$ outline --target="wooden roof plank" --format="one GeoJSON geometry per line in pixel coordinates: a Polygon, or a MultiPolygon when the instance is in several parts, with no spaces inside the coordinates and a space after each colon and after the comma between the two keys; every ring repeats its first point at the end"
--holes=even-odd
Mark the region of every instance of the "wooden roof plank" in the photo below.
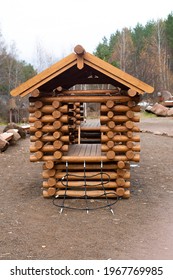
{"type": "MultiPolygon", "coordinates": [[[[86,79],[86,84],[88,79],[86,77],[86,73],[79,69],[83,68],[83,64],[90,67],[100,73],[102,77],[107,77],[112,80],[120,84],[136,91],[139,93],[145,93],[143,92],[152,93],[154,88],[138,79],[119,69],[91,54],[86,52],[82,56],[82,61],[79,62],[78,55],[73,53],[62,59],[45,70],[27,81],[11,91],[10,94],[13,96],[17,96],[19,95],[24,96],[28,94],[32,91],[38,88],[47,84],[52,80],[60,75],[64,73],[75,65],[79,72],[81,72],[81,78],[86,79]]],[[[78,76],[75,70],[74,76],[74,80],[76,81],[75,77],[78,76]]],[[[66,82],[68,85],[68,78],[66,78],[66,82]]],[[[71,78],[69,76],[69,81],[71,78]]]]}
{"type": "Polygon", "coordinates": [[[117,68],[95,56],[89,53],[85,53],[84,56],[84,63],[85,63],[90,66],[113,79],[118,81],[123,84],[128,86],[128,87],[138,91],[138,93],[146,92],[148,93],[152,93],[154,89],[153,87],[136,78],[125,72],[117,68]]]}
{"type": "Polygon", "coordinates": [[[39,87],[55,77],[65,71],[69,68],[76,64],[76,54],[75,56],[74,52],[51,66],[35,76],[27,81],[23,83],[19,86],[11,91],[10,93],[12,96],[16,96],[19,95],[24,96],[28,94],[33,90],[39,87]]]}

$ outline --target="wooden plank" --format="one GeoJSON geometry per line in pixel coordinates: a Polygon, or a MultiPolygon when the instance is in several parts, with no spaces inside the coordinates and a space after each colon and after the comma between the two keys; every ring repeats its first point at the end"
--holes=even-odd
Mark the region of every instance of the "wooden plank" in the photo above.
{"type": "Polygon", "coordinates": [[[68,151],[67,156],[71,156],[86,157],[101,156],[101,144],[91,144],[93,145],[87,144],[74,144],[69,146],[69,153],[68,151]]]}
{"type": "Polygon", "coordinates": [[[91,151],[90,155],[93,156],[95,154],[96,154],[97,145],[93,145],[95,144],[91,145],[91,151]]]}
{"type": "Polygon", "coordinates": [[[85,152],[85,156],[90,156],[91,150],[91,146],[93,145],[87,145],[85,152]]]}

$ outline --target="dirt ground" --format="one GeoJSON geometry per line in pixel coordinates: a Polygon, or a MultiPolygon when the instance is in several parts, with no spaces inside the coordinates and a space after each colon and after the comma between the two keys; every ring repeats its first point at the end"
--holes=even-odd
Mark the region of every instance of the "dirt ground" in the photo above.
{"type": "MultiPolygon", "coordinates": [[[[15,146],[10,146],[4,153],[0,154],[0,259],[27,259],[70,260],[99,259],[131,260],[146,259],[173,259],[173,159],[172,155],[173,147],[173,138],[168,136],[167,131],[173,134],[173,118],[166,119],[158,118],[154,125],[152,119],[143,120],[140,126],[143,131],[152,131],[157,128],[156,132],[161,132],[166,135],[157,135],[146,132],[141,134],[141,160],[139,165],[133,164],[131,168],[131,198],[126,200],[120,200],[112,206],[115,215],[107,208],[87,212],[83,211],[65,209],[60,215],[59,208],[54,206],[51,199],[43,199],[41,189],[42,181],[41,174],[42,163],[29,163],[29,137],[24,140],[19,140],[15,146]]],[[[68,200],[68,206],[77,205],[81,207],[85,206],[85,200],[68,200]]],[[[105,200],[90,200],[92,207],[105,205],[105,200]]]]}

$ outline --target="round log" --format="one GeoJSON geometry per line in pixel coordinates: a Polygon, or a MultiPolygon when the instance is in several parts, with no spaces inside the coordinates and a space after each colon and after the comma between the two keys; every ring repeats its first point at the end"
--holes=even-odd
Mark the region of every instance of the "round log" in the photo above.
{"type": "Polygon", "coordinates": [[[43,136],[42,136],[40,140],[44,142],[44,143],[47,142],[52,142],[56,140],[53,135],[45,135],[43,136]]]}
{"type": "Polygon", "coordinates": [[[122,188],[118,187],[117,189],[116,187],[116,194],[121,197],[124,195],[124,188],[122,188]]]}
{"type": "Polygon", "coordinates": [[[43,197],[46,198],[50,198],[52,196],[49,195],[47,190],[43,190],[43,197]]]}
{"type": "Polygon", "coordinates": [[[32,107],[31,104],[28,108],[28,112],[31,113],[33,113],[37,110],[35,106],[33,105],[32,107]]]}
{"type": "Polygon", "coordinates": [[[52,102],[52,106],[55,108],[59,108],[60,106],[60,102],[59,101],[55,99],[53,101],[51,98],[52,102]]]}
{"type": "Polygon", "coordinates": [[[54,166],[54,161],[49,160],[45,162],[45,167],[48,169],[52,169],[54,166]]]}
{"type": "Polygon", "coordinates": [[[30,142],[34,142],[38,140],[38,138],[34,135],[32,136],[30,136],[30,142]]]}
{"type": "MultiPolygon", "coordinates": [[[[60,149],[60,151],[67,152],[68,150],[68,145],[62,145],[59,147],[58,148],[52,145],[44,145],[41,149],[42,152],[46,152],[50,153],[55,152],[58,150],[56,149],[60,149]]],[[[35,151],[32,147],[31,151],[32,149],[32,152],[36,152],[35,151]]]]}
{"type": "Polygon", "coordinates": [[[133,122],[139,122],[140,120],[140,116],[136,115],[137,116],[133,115],[135,116],[131,119],[133,122]]]}
{"type": "MultiPolygon", "coordinates": [[[[42,161],[53,160],[53,161],[57,161],[57,163],[62,162],[66,162],[68,161],[70,163],[81,163],[85,161],[86,163],[90,163],[103,162],[108,162],[108,160],[106,156],[96,156],[98,157],[84,156],[81,157],[77,156],[71,156],[65,155],[63,156],[59,159],[56,158],[52,155],[45,155],[42,157],[42,161]]],[[[124,155],[116,155],[114,159],[114,161],[122,161],[127,162],[128,160],[126,156],[124,155]]],[[[140,158],[139,154],[135,154],[134,158],[133,159],[134,162],[139,162],[140,158]]],[[[34,160],[33,157],[32,160],[34,160]]]]}
{"type": "Polygon", "coordinates": [[[131,131],[127,131],[127,136],[128,138],[132,138],[133,136],[133,132],[131,131]]]}
{"type": "Polygon", "coordinates": [[[130,109],[134,112],[140,112],[141,110],[140,105],[137,105],[135,106],[130,109]]]}
{"type": "Polygon", "coordinates": [[[115,126],[115,122],[113,121],[108,121],[107,126],[111,129],[113,129],[115,126]]]}
{"type": "Polygon", "coordinates": [[[53,143],[54,148],[59,149],[61,148],[63,144],[62,141],[58,140],[55,140],[53,143]]]}
{"type": "Polygon", "coordinates": [[[57,92],[62,92],[63,91],[63,87],[62,86],[58,86],[56,89],[57,92]]]}
{"type": "Polygon", "coordinates": [[[28,123],[33,123],[38,120],[35,116],[31,115],[29,115],[28,121],[30,122],[28,123]]]}
{"type": "MultiPolygon", "coordinates": [[[[105,125],[101,125],[99,129],[102,132],[107,132],[111,130],[111,131],[116,132],[126,132],[130,129],[125,126],[126,125],[119,124],[115,126],[115,122],[114,124],[109,122],[108,121],[107,126],[105,125]],[[112,128],[109,127],[109,125],[112,126],[114,125],[114,127],[112,128]]],[[[134,132],[140,132],[140,131],[139,127],[135,126],[133,126],[131,130],[134,132]]],[[[83,128],[80,129],[83,130],[83,128]]],[[[127,126],[129,125],[128,123],[127,126]]]]}
{"type": "Polygon", "coordinates": [[[61,141],[63,142],[67,142],[68,144],[69,140],[69,135],[62,135],[60,138],[61,141]]]}
{"type": "MultiPolygon", "coordinates": [[[[73,187],[84,188],[85,186],[85,184],[83,180],[79,181],[68,181],[68,188],[69,187],[73,187]]],[[[116,182],[112,181],[109,182],[104,184],[104,187],[107,188],[113,188],[113,189],[117,187],[117,186],[116,182]]],[[[92,188],[97,185],[98,185],[98,181],[87,181],[87,186],[85,187],[90,188],[92,188]]],[[[65,180],[62,184],[62,181],[58,181],[56,184],[56,187],[59,188],[63,189],[66,187],[66,183],[67,183],[65,180]]],[[[97,186],[97,188],[103,188],[101,184],[100,186],[97,186]]]]}
{"type": "MultiPolygon", "coordinates": [[[[109,172],[109,171],[102,173],[102,175],[97,171],[87,171],[86,170],[85,175],[87,178],[87,180],[91,180],[91,182],[94,178],[94,180],[98,180],[100,181],[102,176],[102,179],[107,180],[109,175],[110,180],[113,180],[117,178],[117,173],[113,172],[109,172]]],[[[73,171],[73,173],[70,169],[68,176],[68,180],[74,180],[72,181],[81,180],[82,177],[84,177],[84,171],[82,172],[77,171],[73,171]]],[[[55,178],[59,179],[63,178],[66,174],[66,172],[62,171],[64,172],[57,172],[56,171],[55,178]]],[[[44,173],[45,178],[48,178],[45,176],[48,176],[47,173],[44,173]]]]}
{"type": "Polygon", "coordinates": [[[125,184],[125,180],[122,178],[117,178],[116,181],[117,186],[124,186],[125,184]]]}
{"type": "MultiPolygon", "coordinates": [[[[133,146],[129,145],[131,147],[127,147],[127,145],[123,145],[121,144],[119,145],[114,145],[112,148],[113,151],[116,152],[126,152],[130,149],[132,149],[132,151],[134,151],[139,152],[140,150],[140,146],[136,145],[137,146],[131,145],[133,146]]],[[[110,149],[109,148],[107,145],[103,144],[101,146],[101,150],[102,152],[106,152],[110,149]]]]}
{"type": "Polygon", "coordinates": [[[52,114],[55,109],[52,105],[45,105],[39,110],[43,113],[48,114],[52,114]]]}
{"type": "Polygon", "coordinates": [[[126,157],[130,160],[132,160],[134,156],[134,152],[131,150],[130,150],[126,152],[126,157]]]}
{"type": "Polygon", "coordinates": [[[69,119],[68,115],[64,115],[60,117],[60,121],[63,123],[68,123],[69,119]]]}
{"type": "MultiPolygon", "coordinates": [[[[68,110],[68,105],[64,105],[60,107],[59,106],[59,111],[62,113],[68,113],[69,109],[68,110]]],[[[80,113],[80,108],[79,111],[80,113]]]]}
{"type": "Polygon", "coordinates": [[[43,146],[41,150],[42,152],[46,152],[51,153],[56,151],[56,148],[52,145],[46,145],[44,146],[43,146]]]}
{"type": "Polygon", "coordinates": [[[58,129],[62,126],[62,122],[58,120],[57,120],[53,122],[53,125],[54,129],[58,129]]]}
{"type": "Polygon", "coordinates": [[[30,153],[34,153],[38,151],[38,149],[33,145],[29,147],[30,153]]]}
{"type": "Polygon", "coordinates": [[[108,111],[107,115],[109,119],[113,118],[114,114],[112,111],[108,111]]]}
{"type": "Polygon", "coordinates": [[[132,141],[128,141],[127,140],[126,145],[129,149],[132,149],[134,145],[132,141]]]}
{"type": "Polygon", "coordinates": [[[30,162],[36,162],[40,160],[38,159],[37,159],[35,155],[30,155],[30,162]]]}
{"type": "MultiPolygon", "coordinates": [[[[45,103],[52,103],[53,107],[53,101],[55,101],[67,103],[79,102],[82,103],[88,102],[89,103],[102,103],[103,101],[103,96],[81,96],[69,95],[71,96],[66,96],[48,97],[39,97],[40,101],[44,102],[45,103]]],[[[131,99],[130,98],[129,96],[116,95],[118,96],[111,96],[112,101],[111,99],[110,101],[110,96],[105,95],[104,98],[105,101],[127,102],[131,99]]],[[[35,102],[35,98],[31,97],[29,97],[29,102],[35,102]]],[[[84,94],[86,94],[86,91],[84,91],[84,94]]]]}
{"type": "Polygon", "coordinates": [[[36,153],[35,151],[35,156],[39,161],[43,156],[43,152],[39,151],[38,151],[36,153]]]}
{"type": "Polygon", "coordinates": [[[49,178],[47,182],[48,184],[48,186],[52,187],[56,185],[56,179],[51,177],[52,178],[49,178]]]}
{"type": "Polygon", "coordinates": [[[128,129],[132,129],[134,125],[135,124],[131,121],[126,121],[125,125],[128,129]]]}
{"type": "Polygon", "coordinates": [[[118,177],[123,177],[125,179],[130,178],[130,172],[128,172],[124,169],[117,169],[117,173],[118,177]],[[128,178],[127,176],[128,173],[128,178]]]}
{"type": "Polygon", "coordinates": [[[35,132],[35,136],[38,138],[41,138],[43,134],[42,131],[39,130],[35,132]]]}
{"type": "Polygon", "coordinates": [[[130,190],[125,190],[124,195],[123,193],[123,198],[127,199],[128,198],[130,197],[130,190]]]}
{"type": "MultiPolygon", "coordinates": [[[[115,122],[121,122],[119,123],[124,122],[128,121],[128,117],[124,115],[115,115],[117,116],[113,116],[112,120],[115,122]]],[[[106,116],[100,116],[100,119],[101,123],[105,123],[109,122],[110,119],[106,116]]]]}
{"type": "Polygon", "coordinates": [[[56,118],[60,118],[61,116],[61,112],[57,110],[56,110],[52,112],[52,116],[56,119],[56,118]]]}
{"type": "Polygon", "coordinates": [[[130,110],[126,112],[126,116],[130,119],[132,119],[134,116],[134,112],[130,110]]]}
{"type": "MultiPolygon", "coordinates": [[[[79,197],[79,198],[87,196],[91,198],[91,197],[95,198],[94,197],[104,198],[105,200],[105,197],[112,198],[116,198],[117,196],[116,192],[113,190],[105,192],[102,190],[98,190],[94,191],[92,190],[88,190],[85,192],[86,191],[76,190],[78,191],[72,190],[66,190],[68,191],[63,190],[59,190],[57,191],[56,192],[56,197],[62,197],[60,196],[64,197],[65,194],[70,197],[79,197]]],[[[47,197],[49,196],[46,196],[46,192],[45,195],[44,193],[45,197],[47,197]]]]}
{"type": "Polygon", "coordinates": [[[64,145],[59,149],[63,152],[67,152],[69,149],[69,145],[64,145]]]}
{"type": "Polygon", "coordinates": [[[114,101],[110,100],[109,99],[106,103],[107,108],[111,109],[115,104],[114,105],[114,101]]]}
{"type": "Polygon", "coordinates": [[[36,133],[35,132],[37,131],[37,129],[34,125],[30,125],[29,131],[31,136],[32,135],[36,133]]]}
{"type": "Polygon", "coordinates": [[[140,152],[140,145],[134,145],[132,148],[132,150],[136,152],[140,152]]]}
{"type": "Polygon", "coordinates": [[[38,129],[41,128],[42,128],[43,124],[41,121],[38,120],[34,122],[34,127],[38,129]]]}
{"type": "Polygon", "coordinates": [[[53,137],[56,139],[59,139],[61,135],[62,134],[58,131],[56,131],[53,133],[53,137]]]}
{"type": "Polygon", "coordinates": [[[110,110],[111,108],[112,112],[123,113],[129,111],[127,110],[131,110],[129,109],[131,108],[126,105],[116,105],[109,109],[106,105],[101,105],[100,111],[102,112],[106,112],[110,110]]]}
{"type": "Polygon", "coordinates": [[[60,151],[56,151],[56,153],[55,151],[53,155],[55,159],[61,159],[62,155],[62,152],[60,151]]]}
{"type": "Polygon", "coordinates": [[[110,130],[110,131],[107,132],[107,137],[110,139],[114,137],[114,132],[110,130]]]}
{"type": "Polygon", "coordinates": [[[35,101],[35,106],[38,110],[39,109],[43,106],[43,102],[39,100],[35,101]]]}
{"type": "Polygon", "coordinates": [[[35,89],[30,93],[32,97],[38,97],[40,95],[40,91],[37,89],[35,89]]]}
{"type": "Polygon", "coordinates": [[[115,152],[111,150],[106,153],[107,158],[111,160],[115,158],[115,152]]]}
{"type": "Polygon", "coordinates": [[[85,53],[85,49],[80,45],[76,45],[74,49],[74,52],[78,55],[83,55],[85,53]]]}
{"type": "Polygon", "coordinates": [[[48,187],[47,194],[49,197],[54,196],[56,192],[56,188],[50,187],[49,189],[48,187]]]}
{"type": "Polygon", "coordinates": [[[56,170],[54,169],[53,169],[44,170],[47,172],[48,177],[54,177],[56,173],[56,170]]]}
{"type": "Polygon", "coordinates": [[[51,115],[44,115],[43,117],[42,115],[41,121],[44,123],[53,123],[56,119],[51,115]]]}
{"type": "Polygon", "coordinates": [[[43,146],[43,142],[39,140],[38,139],[35,143],[35,146],[37,150],[42,148],[43,146]]]}
{"type": "Polygon", "coordinates": [[[67,125],[62,125],[60,129],[60,131],[66,133],[64,132],[69,132],[69,126],[67,125]]]}
{"type": "Polygon", "coordinates": [[[128,107],[132,108],[133,107],[136,105],[136,102],[132,100],[129,100],[127,104],[128,106],[128,107]]]}
{"type": "Polygon", "coordinates": [[[131,98],[132,97],[136,96],[137,92],[135,90],[131,89],[128,90],[128,94],[131,98]]]}
{"type": "Polygon", "coordinates": [[[120,170],[121,169],[125,168],[125,162],[123,161],[119,161],[117,162],[117,166],[120,170]]]}
{"type": "Polygon", "coordinates": [[[109,140],[106,144],[108,147],[110,149],[114,147],[114,141],[109,140]]]}
{"type": "Polygon", "coordinates": [[[42,112],[38,110],[34,112],[34,116],[38,119],[42,117],[42,112]]]}
{"type": "MultiPolygon", "coordinates": [[[[124,142],[128,141],[128,137],[124,135],[116,135],[111,139],[115,142],[124,142]]],[[[101,143],[104,142],[108,142],[109,140],[109,139],[106,135],[102,135],[101,138],[101,143]]],[[[135,139],[137,139],[137,136],[135,136],[135,139]]]]}
{"type": "MultiPolygon", "coordinates": [[[[115,171],[117,168],[117,164],[114,162],[104,162],[103,165],[103,169],[106,170],[110,170],[108,171],[112,170],[115,171]]],[[[72,171],[81,170],[83,171],[83,164],[81,163],[76,163],[74,166],[74,163],[69,163],[68,166],[69,170],[74,170],[72,171]]],[[[101,167],[100,163],[87,163],[86,166],[86,170],[99,170],[99,172],[101,167]]],[[[63,161],[62,163],[59,163],[55,165],[56,170],[60,171],[65,170],[66,170],[66,165],[63,161]]],[[[129,165],[128,167],[126,163],[126,168],[129,168],[129,165]]]]}

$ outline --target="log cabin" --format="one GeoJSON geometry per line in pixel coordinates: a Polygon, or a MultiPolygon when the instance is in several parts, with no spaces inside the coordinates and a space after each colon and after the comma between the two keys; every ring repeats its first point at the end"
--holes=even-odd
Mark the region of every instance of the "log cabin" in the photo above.
{"type": "Polygon", "coordinates": [[[80,197],[115,198],[119,197],[126,198],[130,198],[130,162],[139,162],[140,158],[140,145],[139,128],[137,124],[140,120],[139,114],[140,108],[138,104],[143,93],[152,93],[154,89],[151,86],[89,53],[80,45],[74,47],[74,52],[11,91],[12,96],[29,96],[29,104],[30,139],[31,143],[30,150],[31,154],[30,161],[35,162],[39,161],[43,162],[43,197],[80,197]],[[85,107],[87,103],[96,104],[99,109],[99,117],[96,119],[90,119],[86,118],[85,107]]]}

